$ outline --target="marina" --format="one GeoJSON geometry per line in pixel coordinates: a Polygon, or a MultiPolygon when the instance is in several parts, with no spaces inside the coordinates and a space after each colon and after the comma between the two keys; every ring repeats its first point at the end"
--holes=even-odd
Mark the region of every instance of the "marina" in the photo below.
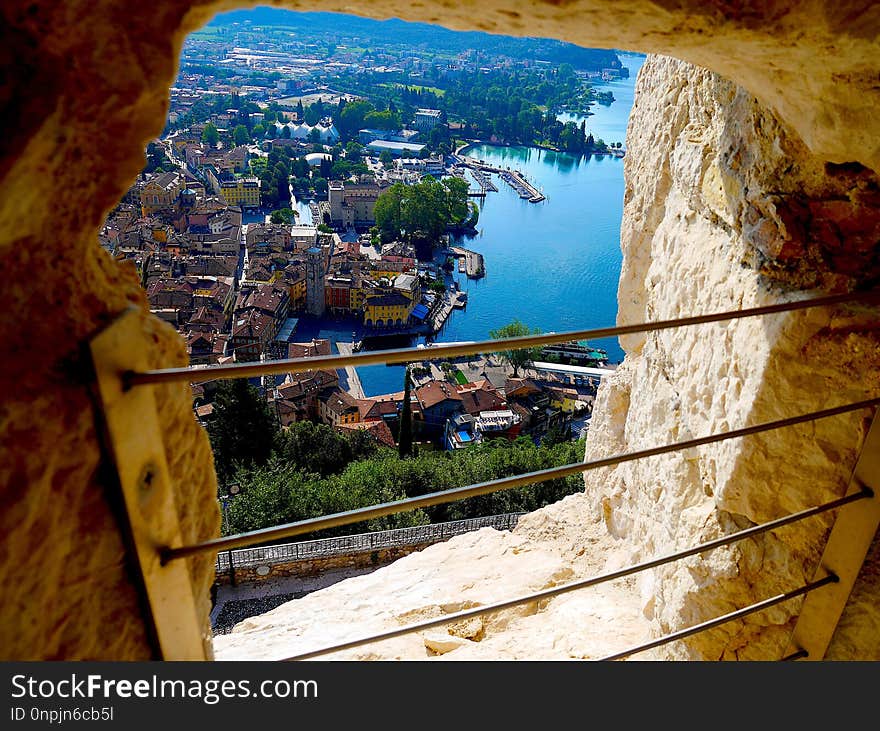
{"type": "Polygon", "coordinates": [[[489,175],[476,168],[471,168],[470,171],[472,176],[480,187],[483,194],[484,194],[488,191],[494,192],[498,192],[498,188],[492,181],[489,175]]]}
{"type": "Polygon", "coordinates": [[[520,198],[526,199],[530,202],[535,203],[545,200],[545,196],[526,180],[522,174],[515,170],[505,170],[500,173],[500,177],[506,182],[518,193],[520,198]]]}
{"type": "Polygon", "coordinates": [[[492,181],[490,175],[497,174],[512,188],[516,191],[519,197],[531,203],[538,203],[544,201],[545,197],[542,192],[527,180],[522,172],[508,168],[497,167],[486,163],[482,160],[477,160],[458,154],[454,154],[456,169],[467,168],[481,189],[468,194],[475,197],[485,197],[486,191],[498,192],[498,188],[492,181]]]}

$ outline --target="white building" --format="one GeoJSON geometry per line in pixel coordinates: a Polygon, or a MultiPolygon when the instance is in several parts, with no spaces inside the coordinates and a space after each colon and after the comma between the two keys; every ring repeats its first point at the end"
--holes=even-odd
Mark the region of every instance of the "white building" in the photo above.
{"type": "Polygon", "coordinates": [[[281,135],[283,128],[287,127],[290,131],[290,139],[307,140],[313,130],[317,130],[319,134],[320,142],[327,144],[334,144],[339,140],[340,134],[331,121],[330,125],[320,124],[313,126],[306,124],[297,124],[290,122],[283,124],[276,120],[275,127],[278,135],[281,135]]]}
{"type": "Polygon", "coordinates": [[[414,116],[414,125],[418,130],[427,131],[438,125],[441,118],[441,111],[436,109],[418,109],[414,116]]]}

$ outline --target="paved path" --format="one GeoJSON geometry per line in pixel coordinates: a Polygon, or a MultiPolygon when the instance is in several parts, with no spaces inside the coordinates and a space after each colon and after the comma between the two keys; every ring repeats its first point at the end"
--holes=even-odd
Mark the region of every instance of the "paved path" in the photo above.
{"type": "MultiPolygon", "coordinates": [[[[365,393],[355,367],[349,366],[344,368],[346,376],[347,384],[346,390],[355,398],[360,399],[365,399],[365,393]]],[[[337,342],[337,349],[341,355],[352,355],[352,343],[337,342]]]]}
{"type": "Polygon", "coordinates": [[[216,604],[212,610],[210,619],[212,627],[216,630],[218,620],[227,602],[254,603],[251,611],[246,610],[243,614],[251,616],[263,613],[269,609],[259,607],[261,600],[269,600],[280,595],[294,595],[300,597],[312,592],[325,588],[342,580],[374,571],[377,567],[335,569],[326,571],[317,576],[307,577],[280,577],[260,582],[241,583],[234,587],[227,584],[219,586],[216,604]]]}

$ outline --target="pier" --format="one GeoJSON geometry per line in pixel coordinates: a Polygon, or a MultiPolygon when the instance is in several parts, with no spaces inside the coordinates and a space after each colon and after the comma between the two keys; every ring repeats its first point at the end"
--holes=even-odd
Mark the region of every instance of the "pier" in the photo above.
{"type": "Polygon", "coordinates": [[[525,179],[521,172],[514,170],[505,170],[500,173],[500,177],[506,182],[518,193],[520,197],[529,201],[529,202],[536,203],[544,200],[545,198],[541,192],[525,179]]]}
{"type": "Polygon", "coordinates": [[[463,309],[467,301],[467,294],[463,292],[458,291],[451,293],[445,293],[438,306],[427,319],[431,329],[434,333],[438,332],[442,327],[454,309],[463,309]]]}
{"type": "Polygon", "coordinates": [[[466,273],[469,278],[479,278],[485,275],[483,255],[461,247],[451,247],[452,254],[459,259],[458,266],[459,272],[466,273]]]}
{"type": "Polygon", "coordinates": [[[487,190],[497,192],[497,188],[491,180],[489,174],[496,173],[517,192],[521,198],[532,203],[537,203],[545,200],[545,196],[533,185],[527,181],[522,173],[516,170],[504,169],[487,164],[481,161],[455,154],[456,165],[468,168],[474,178],[480,186],[483,196],[487,190]]]}
{"type": "Polygon", "coordinates": [[[498,189],[492,181],[490,177],[478,168],[470,168],[471,175],[480,187],[485,195],[485,191],[498,192],[498,189]]]}

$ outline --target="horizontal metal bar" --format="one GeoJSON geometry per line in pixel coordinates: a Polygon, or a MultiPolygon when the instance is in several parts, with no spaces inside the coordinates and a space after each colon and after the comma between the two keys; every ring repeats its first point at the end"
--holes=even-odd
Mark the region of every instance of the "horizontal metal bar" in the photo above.
{"type": "Polygon", "coordinates": [[[779,661],[793,661],[809,657],[809,651],[802,649],[785,656],[779,661]]]}
{"type": "Polygon", "coordinates": [[[377,634],[337,644],[287,658],[286,660],[303,660],[364,645],[439,626],[451,622],[474,617],[527,603],[550,598],[618,579],[724,546],[836,509],[853,502],[871,497],[871,491],[866,491],[862,494],[854,494],[765,523],[680,551],[658,557],[629,567],[586,579],[579,580],[512,599],[444,615],[440,617],[415,623],[377,634]]]}
{"type": "Polygon", "coordinates": [[[282,539],[315,531],[359,522],[370,519],[510,489],[553,479],[563,478],[591,470],[749,435],[834,416],[880,405],[879,397],[829,409],[693,439],[644,450],[631,452],[600,459],[576,463],[441,491],[278,526],[211,540],[188,546],[163,548],[161,552],[163,562],[207,551],[216,551],[247,546],[282,539]]]}
{"type": "Polygon", "coordinates": [[[729,622],[806,594],[829,584],[835,583],[840,579],[834,574],[830,574],[822,579],[808,583],[799,588],[770,598],[686,629],[666,635],[657,639],[602,658],[599,661],[617,660],[703,632],[729,622]]]}
{"type": "Polygon", "coordinates": [[[476,355],[482,353],[534,347],[575,340],[587,340],[674,328],[860,301],[880,301],[880,290],[826,296],[739,310],[646,323],[604,328],[525,336],[453,345],[435,345],[428,349],[407,348],[365,352],[345,356],[333,355],[209,366],[184,367],[125,373],[122,378],[128,387],[179,381],[198,383],[224,378],[240,378],[314,370],[383,364],[400,364],[424,360],[476,355]]]}

